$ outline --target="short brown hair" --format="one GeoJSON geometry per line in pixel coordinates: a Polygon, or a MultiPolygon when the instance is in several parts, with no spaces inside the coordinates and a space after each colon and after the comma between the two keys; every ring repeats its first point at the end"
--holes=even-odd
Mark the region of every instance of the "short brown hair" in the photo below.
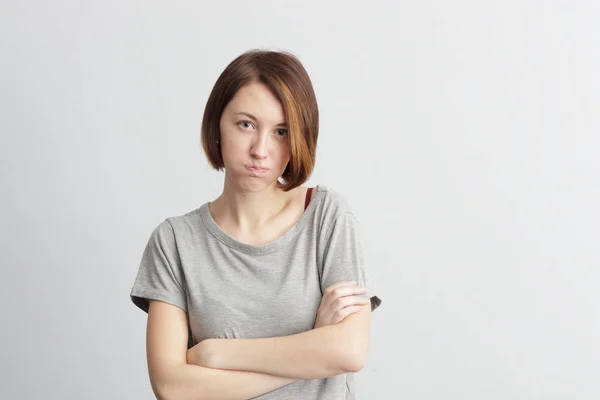
{"type": "Polygon", "coordinates": [[[257,50],[250,50],[237,57],[226,67],[217,80],[209,96],[204,112],[201,133],[202,146],[211,166],[217,170],[222,170],[224,166],[220,145],[216,142],[220,137],[220,119],[225,108],[237,92],[243,85],[253,82],[263,83],[272,90],[282,104],[288,124],[289,136],[290,160],[282,176],[284,183],[278,182],[278,187],[288,191],[303,184],[313,171],[316,159],[316,148],[318,136],[318,106],[312,84],[307,72],[297,57],[288,52],[257,50]]]}

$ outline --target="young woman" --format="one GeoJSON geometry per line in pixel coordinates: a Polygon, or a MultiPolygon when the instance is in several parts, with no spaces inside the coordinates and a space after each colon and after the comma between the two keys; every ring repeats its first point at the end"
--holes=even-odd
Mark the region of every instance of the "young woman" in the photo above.
{"type": "Polygon", "coordinates": [[[147,360],[152,388],[158,399],[354,399],[353,373],[363,368],[369,347],[370,314],[381,302],[372,289],[363,259],[357,221],[343,196],[324,185],[308,188],[303,186],[314,168],[318,131],[318,108],[311,81],[299,60],[290,53],[254,50],[242,54],[228,65],[216,82],[205,109],[201,135],[204,150],[212,167],[225,171],[223,191],[219,197],[185,214],[165,219],[152,233],[143,254],[138,273],[130,295],[133,302],[148,314],[147,331],[147,360]]]}

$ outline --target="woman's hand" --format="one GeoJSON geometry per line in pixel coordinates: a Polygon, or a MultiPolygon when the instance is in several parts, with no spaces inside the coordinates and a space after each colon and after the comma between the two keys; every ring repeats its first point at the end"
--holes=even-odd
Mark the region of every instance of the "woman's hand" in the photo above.
{"type": "Polygon", "coordinates": [[[366,291],[358,286],[355,282],[342,281],[334,284],[327,288],[324,293],[318,310],[314,329],[324,326],[337,324],[343,320],[348,316],[361,310],[363,306],[370,304],[370,299],[366,298],[362,298],[357,296],[365,293],[366,291]]]}

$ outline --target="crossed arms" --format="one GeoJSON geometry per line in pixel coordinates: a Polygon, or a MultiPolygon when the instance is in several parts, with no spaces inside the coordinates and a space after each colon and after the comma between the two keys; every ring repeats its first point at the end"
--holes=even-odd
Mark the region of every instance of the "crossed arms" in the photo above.
{"type": "Polygon", "coordinates": [[[184,311],[172,305],[158,301],[151,301],[148,315],[147,338],[147,354],[150,379],[153,390],[159,400],[248,399],[277,389],[300,379],[312,379],[325,378],[362,369],[369,351],[370,321],[371,308],[366,306],[336,324],[321,326],[306,332],[288,336],[254,339],[206,339],[187,351],[188,335],[187,317],[184,311]]]}

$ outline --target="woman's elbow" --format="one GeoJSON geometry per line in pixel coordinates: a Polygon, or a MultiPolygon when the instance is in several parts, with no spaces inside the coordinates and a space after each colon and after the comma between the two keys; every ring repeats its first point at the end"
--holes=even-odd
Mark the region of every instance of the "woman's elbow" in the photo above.
{"type": "Polygon", "coordinates": [[[366,308],[359,313],[350,316],[339,324],[342,329],[340,336],[344,338],[344,351],[345,369],[349,372],[358,372],[363,369],[367,359],[369,351],[370,333],[370,309],[366,308]]]}
{"type": "Polygon", "coordinates": [[[344,356],[342,357],[344,361],[344,370],[347,372],[358,372],[363,369],[367,359],[368,355],[368,343],[364,340],[357,338],[349,342],[351,343],[346,347],[344,356]]]}
{"type": "Polygon", "coordinates": [[[166,383],[161,382],[151,381],[152,390],[157,400],[169,400],[175,397],[171,386],[166,383]]]}
{"type": "Polygon", "coordinates": [[[151,384],[153,392],[157,400],[201,400],[211,398],[205,395],[203,388],[204,385],[199,385],[194,380],[190,379],[191,375],[187,365],[173,367],[158,376],[151,376],[151,384]]]}
{"type": "MultiPolygon", "coordinates": [[[[189,394],[189,392],[184,393],[181,387],[168,387],[166,386],[159,389],[153,389],[154,394],[157,400],[173,400],[192,399],[189,394]]],[[[197,391],[194,393],[193,400],[199,400],[210,399],[210,397],[204,396],[201,392],[197,391]]]]}
{"type": "Polygon", "coordinates": [[[360,335],[352,335],[349,339],[346,348],[346,353],[344,358],[345,362],[345,369],[349,372],[358,372],[363,369],[367,361],[367,358],[369,354],[369,340],[368,336],[360,335]]]}
{"type": "Polygon", "coordinates": [[[361,351],[357,352],[352,352],[347,355],[345,368],[346,372],[350,372],[355,373],[360,371],[363,369],[366,362],[367,355],[366,352],[361,351]]]}
{"type": "Polygon", "coordinates": [[[153,382],[152,385],[153,392],[157,400],[166,400],[183,399],[180,387],[177,387],[180,385],[172,384],[166,381],[162,381],[158,382],[153,382]]]}

